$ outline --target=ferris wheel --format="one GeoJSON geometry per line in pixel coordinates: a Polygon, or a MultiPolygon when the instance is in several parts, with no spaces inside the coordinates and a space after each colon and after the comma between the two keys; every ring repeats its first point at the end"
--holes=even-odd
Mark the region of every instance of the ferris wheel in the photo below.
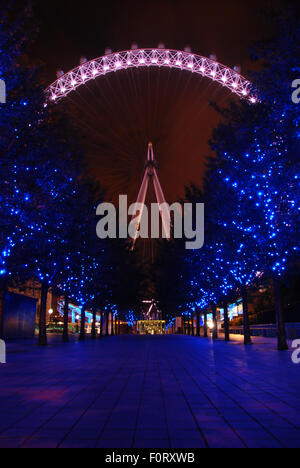
{"type": "MultiPolygon", "coordinates": [[[[200,79],[205,78],[219,87],[228,90],[233,95],[252,104],[256,103],[257,99],[252,89],[251,82],[241,75],[239,66],[232,69],[218,62],[215,56],[205,57],[192,53],[188,48],[182,51],[166,49],[162,43],[157,49],[139,49],[135,44],[130,51],[113,52],[107,48],[105,55],[89,61],[82,57],[79,66],[68,72],[58,71],[56,81],[49,86],[46,90],[47,103],[58,104],[70,98],[85,88],[89,88],[91,84],[96,83],[101,87],[103,76],[107,79],[112,75],[118,75],[121,71],[139,69],[176,70],[184,73],[188,73],[200,79]]],[[[160,205],[166,202],[165,195],[158,177],[158,171],[157,162],[154,157],[154,149],[152,143],[149,143],[145,172],[135,205],[144,204],[150,184],[153,183],[154,192],[157,203],[160,205]]],[[[165,238],[169,239],[168,230],[169,219],[165,219],[165,215],[161,212],[163,234],[165,238]]],[[[139,219],[137,219],[137,225],[136,236],[133,241],[132,247],[134,248],[139,232],[139,219]]],[[[142,215],[140,211],[139,218],[141,219],[142,215]]]]}
{"type": "Polygon", "coordinates": [[[252,103],[256,103],[256,97],[251,91],[251,83],[239,73],[238,67],[234,70],[216,61],[216,57],[212,56],[208,58],[185,51],[181,51],[160,48],[156,49],[134,49],[127,51],[117,52],[113,53],[108,49],[105,55],[101,57],[88,61],[82,57],[80,65],[67,73],[59,71],[57,76],[57,80],[46,89],[46,94],[48,101],[57,102],[64,98],[79,87],[87,84],[90,80],[94,80],[110,73],[115,73],[121,70],[132,68],[151,67],[155,67],[159,68],[163,67],[184,70],[207,78],[218,83],[243,99],[247,99],[252,103]]]}

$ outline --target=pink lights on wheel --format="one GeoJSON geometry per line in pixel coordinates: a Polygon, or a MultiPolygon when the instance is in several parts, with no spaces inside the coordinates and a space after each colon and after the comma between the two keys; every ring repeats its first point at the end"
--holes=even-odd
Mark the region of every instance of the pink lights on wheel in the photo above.
{"type": "Polygon", "coordinates": [[[139,54],[139,58],[138,62],[140,65],[144,65],[146,62],[144,50],[141,50],[139,54]]]}
{"type": "Polygon", "coordinates": [[[249,97],[249,88],[250,84],[245,78],[241,76],[239,70],[233,70],[217,62],[215,57],[208,58],[196,55],[188,51],[178,51],[160,48],[156,49],[142,49],[135,48],[129,51],[112,53],[96,59],[82,62],[80,66],[71,71],[60,76],[46,91],[49,100],[54,101],[58,101],[66,96],[71,92],[91,80],[109,73],[134,67],[136,68],[153,66],[157,67],[166,66],[173,68],[189,71],[208,78],[224,86],[243,99],[247,98],[251,103],[255,104],[257,100],[253,95],[249,97]]]}

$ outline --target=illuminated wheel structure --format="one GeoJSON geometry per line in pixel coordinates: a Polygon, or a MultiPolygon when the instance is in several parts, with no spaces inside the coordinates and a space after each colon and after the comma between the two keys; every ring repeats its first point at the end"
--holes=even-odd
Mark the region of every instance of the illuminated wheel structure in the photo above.
{"type": "Polygon", "coordinates": [[[112,53],[84,63],[67,73],[62,75],[46,89],[47,101],[58,102],[79,87],[96,78],[115,72],[132,68],[153,67],[163,67],[184,70],[206,77],[222,85],[241,98],[249,100],[253,105],[256,101],[256,97],[251,93],[251,83],[236,71],[220,63],[213,59],[182,51],[163,49],[139,49],[134,50],[112,53]]]}
{"type": "MultiPolygon", "coordinates": [[[[150,70],[172,70],[190,74],[190,79],[192,76],[199,77],[199,83],[203,78],[211,83],[237,97],[250,103],[254,104],[257,100],[253,92],[251,82],[241,75],[237,69],[232,69],[220,63],[212,56],[208,58],[186,51],[171,50],[159,47],[155,49],[144,49],[134,48],[128,51],[116,52],[107,51],[105,55],[92,60],[81,59],[80,65],[67,73],[58,72],[57,79],[46,90],[46,98],[48,103],[56,104],[68,99],[75,104],[77,98],[82,107],[82,115],[88,113],[96,105],[98,95],[93,92],[93,83],[95,83],[94,90],[106,88],[103,80],[101,85],[101,78],[107,77],[107,82],[118,83],[109,78],[123,70],[135,70],[139,69],[150,70]],[[81,95],[83,91],[90,92],[92,87],[92,98],[81,95]]],[[[153,243],[147,243],[151,245],[151,253],[147,256],[153,258],[153,243]]],[[[131,93],[128,100],[132,104],[134,97],[131,93]]],[[[134,82],[138,77],[131,75],[134,82]]],[[[142,113],[146,112],[141,104],[142,113]]],[[[160,200],[165,198],[161,189],[162,196],[160,200]]],[[[140,191],[144,193],[143,184],[140,191]]],[[[146,244],[142,243],[146,251],[146,244]]],[[[147,175],[144,180],[148,181],[147,175]]]]}

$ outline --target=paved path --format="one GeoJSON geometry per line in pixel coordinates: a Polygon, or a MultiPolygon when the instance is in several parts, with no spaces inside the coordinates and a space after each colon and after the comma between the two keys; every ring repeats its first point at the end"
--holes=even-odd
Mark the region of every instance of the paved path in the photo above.
{"type": "Polygon", "coordinates": [[[127,336],[107,338],[93,342],[63,344],[53,343],[43,350],[30,343],[8,345],[8,364],[0,367],[0,447],[42,447],[157,448],[256,447],[300,447],[300,365],[292,364],[290,351],[281,353],[276,351],[273,344],[256,344],[245,348],[238,340],[229,344],[191,337],[176,336],[154,337],[133,337],[127,336]]]}

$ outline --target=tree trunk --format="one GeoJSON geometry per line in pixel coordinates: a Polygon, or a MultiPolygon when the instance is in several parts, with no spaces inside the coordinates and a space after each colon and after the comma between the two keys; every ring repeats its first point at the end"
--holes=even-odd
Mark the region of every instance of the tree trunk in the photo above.
{"type": "Polygon", "coordinates": [[[207,312],[204,312],[204,338],[208,338],[208,333],[207,318],[207,312]]]}
{"type": "Polygon", "coordinates": [[[43,282],[41,288],[41,296],[40,307],[39,328],[39,345],[42,346],[46,346],[47,344],[47,333],[46,328],[47,306],[47,299],[49,288],[49,287],[48,283],[43,282]]]}
{"type": "Polygon", "coordinates": [[[111,336],[114,336],[115,332],[114,334],[114,322],[115,320],[114,315],[112,312],[111,319],[111,336]]]}
{"type": "Polygon", "coordinates": [[[104,335],[104,315],[102,311],[100,317],[101,318],[100,327],[100,337],[103,337],[104,335]]]}
{"type": "Polygon", "coordinates": [[[288,348],[286,331],[284,317],[281,297],[280,284],[277,278],[273,276],[273,288],[274,292],[275,310],[276,314],[277,332],[277,347],[279,351],[287,350],[288,348]]]}
{"type": "Polygon", "coordinates": [[[214,326],[213,331],[213,339],[218,339],[218,331],[217,314],[217,309],[216,304],[214,304],[212,305],[213,323],[214,326]]]}
{"type": "Polygon", "coordinates": [[[93,311],[92,328],[91,332],[91,336],[92,340],[95,340],[96,338],[96,309],[94,306],[93,311]]]}
{"type": "Polygon", "coordinates": [[[52,293],[51,298],[52,299],[51,302],[51,307],[55,316],[57,316],[57,311],[58,313],[57,306],[57,297],[56,295],[52,293]]]}
{"type": "Polygon", "coordinates": [[[5,300],[7,289],[7,285],[5,280],[1,278],[0,283],[0,339],[4,339],[4,312],[5,300]]]}
{"type": "Polygon", "coordinates": [[[69,332],[68,328],[69,320],[69,298],[68,293],[65,293],[65,295],[64,302],[65,300],[64,307],[64,322],[63,335],[62,339],[64,343],[70,342],[69,341],[69,332]]]}
{"type": "Polygon", "coordinates": [[[188,316],[188,334],[190,337],[191,331],[190,320],[190,316],[188,316]]]}
{"type": "Polygon", "coordinates": [[[223,304],[224,310],[224,325],[225,341],[229,342],[230,340],[229,322],[228,311],[228,306],[227,301],[224,301],[224,306],[223,304]]]}
{"type": "Polygon", "coordinates": [[[200,337],[200,312],[198,309],[196,315],[197,319],[196,332],[196,336],[199,337],[200,337]]]}
{"type": "Polygon", "coordinates": [[[109,312],[106,312],[106,336],[109,336],[109,312]]]}
{"type": "Polygon", "coordinates": [[[192,328],[192,336],[195,336],[194,323],[194,315],[192,312],[191,316],[191,320],[192,326],[191,324],[192,328]]]}
{"type": "Polygon", "coordinates": [[[249,322],[248,307],[248,297],[247,290],[246,286],[242,289],[243,309],[243,318],[244,338],[244,343],[245,345],[252,344],[250,328],[249,322]]]}
{"type": "Polygon", "coordinates": [[[121,320],[119,317],[118,322],[118,334],[120,337],[121,333],[121,320]]]}
{"type": "Polygon", "coordinates": [[[85,320],[86,316],[85,313],[86,309],[86,305],[83,305],[81,311],[81,315],[80,332],[79,339],[80,341],[84,341],[85,339],[85,320]]]}

